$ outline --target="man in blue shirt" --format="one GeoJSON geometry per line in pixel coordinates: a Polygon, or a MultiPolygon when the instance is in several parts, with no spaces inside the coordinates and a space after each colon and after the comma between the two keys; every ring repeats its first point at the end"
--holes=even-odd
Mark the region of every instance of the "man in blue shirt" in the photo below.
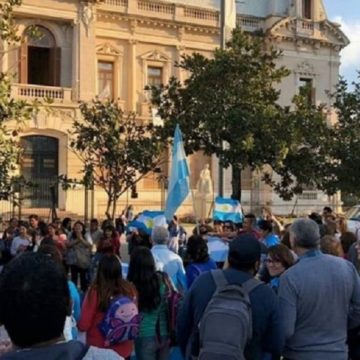
{"type": "Polygon", "coordinates": [[[293,249],[299,257],[299,261],[282,275],[280,279],[279,295],[286,342],[284,352],[285,360],[348,360],[346,340],[348,328],[360,326],[360,280],[356,270],[350,262],[340,258],[324,254],[319,250],[320,236],[319,226],[312,219],[298,219],[290,226],[290,242],[293,249]]]}
{"type": "MultiPolygon", "coordinates": [[[[281,329],[278,301],[276,296],[269,286],[262,284],[249,293],[252,310],[253,330],[253,336],[245,351],[246,359],[251,360],[263,360],[264,351],[270,353],[278,358],[282,350],[283,340],[281,329]]],[[[200,350],[196,343],[194,335],[204,312],[213,295],[216,290],[216,285],[210,272],[201,275],[193,284],[186,296],[178,315],[178,322],[177,331],[178,341],[182,351],[186,356],[186,360],[190,359],[190,353],[195,354],[200,350]]],[[[228,258],[229,268],[224,271],[224,275],[230,284],[241,284],[255,276],[258,269],[260,261],[261,247],[259,242],[252,234],[245,234],[240,237],[233,240],[229,246],[229,253],[228,258]]],[[[223,326],[226,327],[226,324],[219,324],[219,327],[223,326]]]]}

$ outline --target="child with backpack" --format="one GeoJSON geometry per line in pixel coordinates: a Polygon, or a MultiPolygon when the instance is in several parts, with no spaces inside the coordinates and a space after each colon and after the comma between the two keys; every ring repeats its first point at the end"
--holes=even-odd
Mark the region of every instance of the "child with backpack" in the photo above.
{"type": "Polygon", "coordinates": [[[87,344],[101,348],[110,348],[126,359],[132,354],[134,340],[137,336],[139,331],[140,317],[138,313],[136,298],[137,294],[134,286],[122,278],[121,265],[119,257],[113,254],[108,254],[103,256],[100,262],[95,280],[85,297],[80,318],[78,325],[80,331],[86,332],[86,340],[87,344]]]}
{"type": "Polygon", "coordinates": [[[169,353],[169,330],[168,326],[167,291],[166,283],[163,275],[155,270],[155,262],[150,250],[145,247],[137,247],[131,254],[129,269],[128,278],[136,287],[138,294],[138,299],[139,309],[142,319],[140,327],[139,336],[135,341],[135,351],[137,360],[167,360],[169,353]]]}

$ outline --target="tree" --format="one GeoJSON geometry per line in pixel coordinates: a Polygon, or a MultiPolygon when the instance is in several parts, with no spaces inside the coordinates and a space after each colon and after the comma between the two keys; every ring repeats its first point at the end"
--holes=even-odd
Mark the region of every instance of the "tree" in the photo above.
{"type": "MultiPolygon", "coordinates": [[[[13,185],[19,183],[20,177],[14,175],[21,153],[18,135],[23,120],[28,119],[33,116],[39,105],[39,102],[28,103],[27,101],[11,99],[11,74],[1,72],[0,75],[0,191],[2,199],[6,199],[14,192],[13,185]],[[10,120],[16,120],[18,128],[10,131],[5,123],[10,120]]],[[[0,5],[0,37],[3,44],[17,44],[20,40],[17,34],[17,28],[14,21],[13,14],[14,7],[21,5],[22,0],[8,0],[0,5]]],[[[4,56],[5,53],[3,45],[0,50],[0,56],[4,56]]],[[[20,179],[25,185],[29,184],[24,179],[20,179]]]]}
{"type": "Polygon", "coordinates": [[[83,183],[87,186],[97,185],[107,193],[107,201],[106,214],[108,218],[114,219],[117,201],[129,188],[133,188],[143,176],[159,167],[164,160],[161,155],[166,146],[165,142],[160,142],[155,133],[155,128],[150,124],[142,124],[138,121],[133,113],[125,114],[118,105],[117,101],[104,101],[95,100],[91,103],[80,103],[82,119],[74,121],[70,146],[83,163],[83,183]]]}
{"type": "Polygon", "coordinates": [[[350,90],[347,82],[342,78],[338,84],[336,90],[332,95],[334,102],[333,106],[337,115],[337,120],[333,127],[335,140],[330,152],[333,161],[333,176],[329,184],[330,188],[340,190],[345,194],[360,197],[360,191],[359,181],[360,177],[360,72],[358,78],[358,82],[354,81],[352,90],[350,90]]]}
{"type": "Polygon", "coordinates": [[[202,149],[208,155],[216,154],[222,167],[232,167],[232,197],[241,200],[241,173],[248,165],[252,170],[259,169],[264,171],[264,180],[271,185],[283,198],[289,199],[306,185],[321,183],[314,165],[323,160],[324,153],[313,137],[306,137],[315,128],[327,137],[327,127],[322,110],[309,105],[306,97],[301,95],[295,98],[293,108],[287,107],[283,108],[278,103],[280,92],[274,86],[290,73],[286,68],[277,66],[276,62],[282,53],[266,45],[265,38],[262,34],[248,35],[238,29],[234,29],[232,39],[224,50],[216,49],[213,58],[207,58],[200,54],[186,55],[177,65],[190,75],[183,84],[175,78],[171,78],[167,84],[161,87],[151,87],[152,103],[165,123],[160,135],[165,139],[173,133],[176,123],[180,124],[185,140],[185,149],[188,154],[202,149]],[[312,160],[301,173],[297,161],[302,160],[301,151],[306,155],[306,159],[312,160]],[[301,116],[306,116],[306,121],[301,121],[301,116]],[[276,172],[280,177],[275,176],[276,172]]]}

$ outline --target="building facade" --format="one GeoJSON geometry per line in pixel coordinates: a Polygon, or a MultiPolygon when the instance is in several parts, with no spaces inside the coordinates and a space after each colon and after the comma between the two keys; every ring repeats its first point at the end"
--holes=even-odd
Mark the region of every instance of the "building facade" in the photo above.
{"type": "MultiPolygon", "coordinates": [[[[118,99],[124,111],[135,111],[141,119],[148,119],[152,117],[148,94],[144,90],[145,85],[166,83],[171,75],[183,81],[188,75],[174,65],[183,55],[197,52],[210,57],[220,42],[220,5],[218,0],[102,0],[85,1],[70,0],[23,0],[23,4],[15,10],[19,33],[24,41],[18,46],[9,47],[2,43],[1,69],[15,74],[11,92],[12,97],[29,100],[45,98],[52,98],[51,111],[42,111],[24,125],[21,134],[21,143],[24,149],[19,172],[39,184],[38,189],[27,192],[22,205],[33,209],[48,208],[52,202],[48,184],[61,174],[65,174],[70,178],[80,178],[81,163],[69,149],[69,133],[73,120],[79,116],[78,101],[89,101],[95,97],[118,99]],[[34,24],[43,35],[39,38],[33,38],[27,35],[34,24]]],[[[262,30],[266,33],[267,41],[283,51],[284,55],[278,63],[292,70],[292,74],[281,83],[281,104],[289,104],[293,96],[303,84],[311,84],[313,101],[331,104],[326,91],[333,89],[337,82],[340,62],[339,51],[349,43],[337,24],[328,21],[322,0],[245,0],[237,5],[237,24],[248,32],[262,30]]],[[[106,195],[97,189],[89,195],[80,187],[66,191],[56,187],[55,192],[56,208],[82,215],[90,202],[91,208],[88,215],[103,216],[106,203],[106,195]]],[[[260,174],[243,173],[244,195],[243,207],[266,205],[274,206],[277,213],[289,213],[295,203],[283,203],[260,179],[260,174]]],[[[137,211],[146,208],[160,209],[163,205],[166,195],[163,182],[159,181],[156,174],[148,174],[138,185],[136,200],[131,198],[131,193],[124,194],[118,205],[119,210],[131,202],[137,211]]],[[[191,184],[194,189],[201,170],[206,163],[210,164],[215,191],[218,186],[218,167],[216,159],[206,157],[199,153],[190,157],[191,184]]],[[[307,191],[296,200],[299,209],[311,209],[329,203],[329,199],[315,191],[307,191]]],[[[225,171],[225,195],[230,193],[230,174],[225,171]]],[[[182,213],[191,212],[190,199],[182,209],[182,213]]],[[[164,168],[163,173],[167,175],[168,169],[164,168]]]]}

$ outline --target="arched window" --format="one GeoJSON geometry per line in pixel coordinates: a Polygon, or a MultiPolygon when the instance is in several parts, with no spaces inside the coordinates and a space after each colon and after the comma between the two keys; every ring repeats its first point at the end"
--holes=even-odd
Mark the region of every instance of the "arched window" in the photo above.
{"type": "Polygon", "coordinates": [[[24,41],[21,46],[20,51],[20,60],[19,79],[20,83],[39,85],[56,86],[60,86],[61,49],[57,47],[55,39],[52,33],[46,28],[42,26],[36,26],[34,32],[29,28],[26,29],[24,33],[24,41]]]}

